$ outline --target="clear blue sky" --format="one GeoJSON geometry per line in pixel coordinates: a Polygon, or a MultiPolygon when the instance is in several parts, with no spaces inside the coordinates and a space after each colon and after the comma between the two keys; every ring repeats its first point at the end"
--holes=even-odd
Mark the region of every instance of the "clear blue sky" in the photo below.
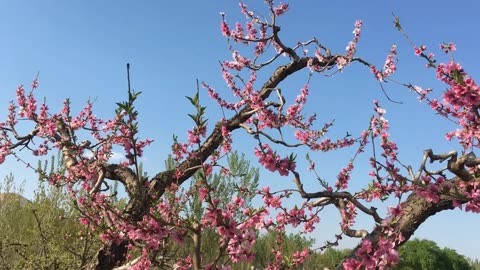
{"type": "MultiPolygon", "coordinates": [[[[40,96],[46,96],[50,107],[58,108],[64,98],[70,97],[78,109],[90,98],[96,100],[95,106],[98,116],[112,116],[114,103],[122,100],[126,94],[125,63],[131,62],[133,87],[144,92],[139,101],[142,134],[156,140],[155,144],[146,152],[145,165],[151,175],[163,169],[163,161],[169,152],[173,132],[185,139],[185,131],[193,125],[185,114],[192,111],[183,96],[194,94],[196,79],[210,83],[221,93],[228,94],[220,76],[218,61],[231,57],[225,41],[219,33],[220,11],[226,11],[228,21],[233,23],[239,16],[236,1],[217,1],[215,5],[201,1],[25,1],[3,1],[0,10],[0,92],[0,116],[4,119],[8,101],[15,98],[15,88],[17,84],[29,85],[36,73],[40,70],[40,96]]],[[[358,18],[364,20],[364,28],[357,55],[381,66],[392,43],[399,45],[399,71],[395,79],[441,90],[443,86],[435,81],[433,72],[424,68],[424,63],[413,55],[411,47],[392,26],[392,12],[399,16],[404,27],[415,42],[437,49],[441,41],[454,41],[457,45],[456,57],[473,76],[478,75],[478,11],[480,7],[475,1],[463,0],[435,5],[430,1],[324,1],[305,0],[291,5],[291,11],[280,20],[282,27],[281,35],[291,44],[316,37],[335,52],[342,52],[352,36],[353,24],[358,18]]],[[[402,162],[417,167],[424,149],[431,148],[440,152],[455,149],[453,144],[446,143],[442,135],[453,127],[442,119],[434,117],[433,113],[403,88],[387,84],[387,91],[393,99],[403,101],[402,105],[389,103],[367,69],[356,65],[331,78],[317,77],[312,82],[312,94],[308,110],[318,112],[320,122],[336,118],[335,134],[344,134],[347,130],[354,134],[366,127],[373,99],[378,99],[387,109],[392,128],[393,139],[399,143],[402,162]]],[[[480,258],[475,240],[480,238],[477,228],[480,220],[479,216],[456,211],[440,213],[426,222],[415,235],[436,241],[441,246],[448,246],[472,258],[480,258]]],[[[323,177],[332,181],[340,168],[349,160],[348,151],[325,155],[313,154],[323,177]]],[[[0,169],[0,177],[12,171],[18,178],[27,180],[26,195],[31,196],[36,184],[35,177],[12,159],[0,169]]],[[[332,238],[338,219],[334,212],[328,211],[321,215],[323,225],[313,234],[320,242],[332,238]]],[[[361,188],[367,181],[368,163],[357,164],[358,169],[352,183],[352,188],[361,188]]],[[[290,181],[264,172],[262,181],[271,186],[291,187],[290,181]]],[[[306,74],[301,74],[280,87],[286,91],[298,91],[305,81],[306,74]]],[[[203,92],[202,98],[209,107],[209,119],[216,120],[220,112],[203,92]]],[[[252,141],[239,136],[236,145],[245,149],[252,141]]],[[[248,1],[255,4],[257,10],[261,10],[260,1],[248,1]]],[[[315,189],[315,183],[309,183],[308,188],[315,189]]],[[[346,241],[345,247],[354,243],[346,241]]],[[[311,177],[304,170],[305,178],[311,177]]]]}

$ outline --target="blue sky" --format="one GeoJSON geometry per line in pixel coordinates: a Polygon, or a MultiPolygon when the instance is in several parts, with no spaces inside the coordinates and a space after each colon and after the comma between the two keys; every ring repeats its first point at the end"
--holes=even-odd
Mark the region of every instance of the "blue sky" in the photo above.
{"type": "MultiPolygon", "coordinates": [[[[15,89],[18,84],[29,85],[36,73],[40,70],[40,89],[37,95],[46,97],[51,108],[58,108],[64,98],[70,97],[78,110],[89,99],[95,99],[96,113],[101,116],[112,116],[115,102],[122,101],[126,96],[125,63],[131,63],[133,88],[144,92],[137,105],[140,111],[142,135],[157,140],[145,155],[144,163],[151,176],[163,168],[163,162],[170,151],[172,133],[184,138],[186,130],[193,126],[186,114],[193,112],[184,96],[194,94],[196,79],[209,83],[226,96],[230,95],[221,79],[218,61],[231,58],[226,43],[219,31],[220,11],[225,11],[230,24],[241,18],[235,1],[219,1],[215,4],[208,4],[203,1],[118,1],[18,1],[4,1],[0,9],[0,92],[0,116],[4,119],[8,101],[15,98],[15,89]]],[[[425,69],[422,61],[413,55],[411,47],[392,26],[392,12],[401,18],[402,24],[414,42],[428,45],[442,58],[438,45],[442,41],[456,42],[458,50],[455,56],[473,76],[479,74],[476,37],[478,24],[475,20],[479,6],[475,1],[460,0],[454,3],[435,5],[428,1],[323,1],[305,0],[291,3],[291,11],[280,19],[282,38],[290,44],[316,37],[334,52],[343,53],[347,42],[351,40],[354,21],[362,18],[364,25],[357,55],[381,67],[392,43],[398,44],[400,61],[395,79],[442,91],[444,87],[436,81],[432,70],[425,69]]],[[[443,135],[454,126],[435,116],[425,105],[417,102],[416,97],[403,88],[388,83],[386,90],[393,99],[403,101],[401,105],[389,102],[381,92],[377,83],[366,68],[356,65],[330,78],[316,76],[312,82],[310,103],[306,110],[318,113],[320,123],[336,118],[333,136],[340,136],[347,131],[356,134],[368,125],[368,119],[372,112],[372,99],[378,99],[386,108],[393,138],[399,144],[401,161],[417,167],[424,149],[431,148],[439,152],[457,149],[455,144],[445,142],[443,135]]],[[[476,228],[480,218],[476,215],[451,211],[439,214],[426,222],[415,235],[434,240],[441,246],[448,246],[472,258],[479,258],[475,241],[480,235],[476,228]]],[[[326,154],[316,153],[312,154],[323,177],[331,181],[348,160],[351,153],[347,151],[326,154]]],[[[26,195],[30,197],[36,185],[36,177],[11,158],[0,170],[0,178],[12,171],[18,179],[26,180],[26,195]]],[[[320,242],[331,238],[338,222],[338,216],[331,210],[321,215],[322,223],[313,236],[320,242]]],[[[305,82],[307,74],[303,72],[281,86],[284,92],[294,96],[305,82]]],[[[362,188],[368,179],[368,163],[358,163],[351,188],[362,188]]],[[[278,187],[291,187],[291,181],[264,172],[262,178],[265,184],[278,187]]],[[[213,120],[218,119],[219,109],[202,93],[202,99],[209,109],[208,117],[213,120]]],[[[253,142],[244,136],[237,136],[236,147],[246,150],[253,142]]],[[[303,171],[308,188],[316,189],[315,181],[308,181],[312,176],[303,171]]],[[[257,11],[262,12],[260,1],[248,1],[257,11]]],[[[354,243],[347,240],[345,246],[350,246],[354,243]]]]}

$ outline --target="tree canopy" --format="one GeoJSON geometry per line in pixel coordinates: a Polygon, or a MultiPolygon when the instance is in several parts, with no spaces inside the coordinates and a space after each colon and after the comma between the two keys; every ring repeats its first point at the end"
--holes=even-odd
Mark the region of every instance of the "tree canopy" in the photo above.
{"type": "Polygon", "coordinates": [[[408,242],[400,248],[400,262],[397,269],[421,269],[425,270],[430,269],[453,269],[458,270],[463,269],[467,270],[472,268],[467,260],[464,256],[460,255],[454,250],[448,248],[440,249],[434,241],[414,239],[408,242]]]}

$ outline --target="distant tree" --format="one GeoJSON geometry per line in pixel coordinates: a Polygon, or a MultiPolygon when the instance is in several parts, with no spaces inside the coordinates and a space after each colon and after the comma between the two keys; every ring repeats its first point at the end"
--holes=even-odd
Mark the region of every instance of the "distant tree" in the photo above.
{"type": "Polygon", "coordinates": [[[468,261],[469,259],[469,263],[472,269],[473,270],[480,270],[480,261],[477,259],[474,260],[469,258],[468,261]]]}
{"type": "Polygon", "coordinates": [[[440,249],[435,242],[428,240],[423,240],[415,239],[408,242],[400,248],[400,262],[397,269],[402,270],[468,270],[472,269],[468,261],[464,256],[460,255],[454,250],[448,248],[440,249]]]}
{"type": "Polygon", "coordinates": [[[329,248],[321,252],[316,252],[310,255],[304,263],[305,269],[317,269],[321,270],[328,269],[336,269],[336,267],[340,265],[342,261],[346,258],[351,251],[350,249],[339,249],[329,248]]]}
{"type": "Polygon", "coordinates": [[[95,237],[95,233],[78,223],[80,214],[75,208],[70,197],[63,188],[47,187],[44,182],[39,183],[31,202],[21,196],[23,189],[15,186],[14,177],[11,173],[0,186],[1,198],[0,205],[0,269],[79,269],[87,264],[94,256],[101,242],[95,237]]]}
{"type": "Polygon", "coordinates": [[[456,270],[473,269],[471,265],[466,257],[457,253],[455,250],[448,248],[444,248],[442,251],[443,254],[447,256],[448,260],[449,261],[452,268],[450,269],[456,270]]]}

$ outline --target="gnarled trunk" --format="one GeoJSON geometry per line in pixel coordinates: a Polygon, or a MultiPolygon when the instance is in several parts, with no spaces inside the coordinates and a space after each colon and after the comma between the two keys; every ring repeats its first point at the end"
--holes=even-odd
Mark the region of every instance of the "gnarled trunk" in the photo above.
{"type": "MultiPolygon", "coordinates": [[[[441,196],[438,203],[428,202],[425,198],[421,197],[414,193],[407,198],[404,204],[402,204],[403,210],[397,222],[391,225],[395,231],[397,231],[401,233],[403,237],[402,241],[397,244],[396,249],[409,240],[422,223],[430,217],[442,211],[454,209],[453,198],[446,196],[441,196]]],[[[378,242],[378,238],[383,228],[381,225],[377,225],[374,230],[367,235],[364,239],[370,240],[374,245],[378,242]]],[[[344,260],[341,264],[337,266],[337,269],[342,270],[344,269],[343,262],[351,258],[356,258],[356,253],[362,245],[360,243],[344,260]]]]}
{"type": "Polygon", "coordinates": [[[93,260],[90,264],[85,267],[85,269],[92,270],[99,270],[112,269],[116,267],[120,266],[125,262],[128,249],[128,241],[123,241],[119,243],[107,243],[99,250],[97,252],[93,260]]]}

